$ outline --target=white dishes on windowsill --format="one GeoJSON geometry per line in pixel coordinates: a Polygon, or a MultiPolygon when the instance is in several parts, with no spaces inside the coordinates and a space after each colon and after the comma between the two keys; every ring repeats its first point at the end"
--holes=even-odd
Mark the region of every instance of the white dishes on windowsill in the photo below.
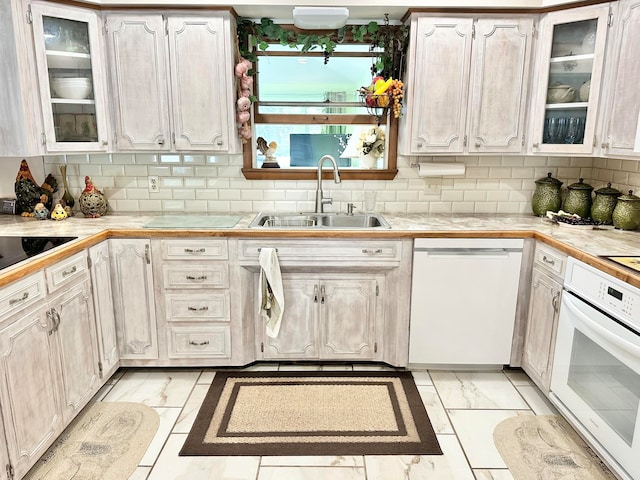
{"type": "Polygon", "coordinates": [[[57,97],[67,99],[79,100],[88,98],[92,91],[92,82],[90,78],[79,77],[69,78],[61,77],[51,79],[51,85],[53,92],[57,97]]]}

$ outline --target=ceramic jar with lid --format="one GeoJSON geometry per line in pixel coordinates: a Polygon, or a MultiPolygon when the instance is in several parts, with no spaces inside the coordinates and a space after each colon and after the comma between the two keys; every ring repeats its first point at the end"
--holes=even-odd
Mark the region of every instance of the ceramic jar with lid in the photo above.
{"type": "Polygon", "coordinates": [[[624,230],[636,230],[640,225],[640,197],[633,195],[633,191],[629,190],[628,195],[622,195],[617,198],[617,203],[612,215],[613,224],[617,228],[624,230]]]}
{"type": "Polygon", "coordinates": [[[594,189],[591,185],[584,183],[584,179],[580,178],[578,183],[574,183],[568,186],[568,192],[564,202],[563,209],[566,212],[570,214],[576,214],[583,218],[588,218],[590,215],[592,203],[591,193],[594,189]]]}
{"type": "Polygon", "coordinates": [[[564,183],[553,177],[551,171],[545,177],[535,181],[536,185],[532,199],[532,209],[534,214],[538,216],[545,216],[547,211],[557,212],[560,208],[562,204],[560,186],[564,183]]]}
{"type": "Polygon", "coordinates": [[[611,183],[608,183],[606,187],[603,187],[595,191],[595,197],[591,209],[591,218],[596,222],[608,225],[612,224],[612,215],[616,205],[617,199],[623,193],[618,190],[611,187],[611,183]]]}

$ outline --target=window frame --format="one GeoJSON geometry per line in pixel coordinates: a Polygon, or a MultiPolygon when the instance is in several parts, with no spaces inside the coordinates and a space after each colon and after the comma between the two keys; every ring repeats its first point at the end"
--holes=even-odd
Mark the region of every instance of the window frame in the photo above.
{"type": "MultiPolygon", "coordinates": [[[[386,120],[387,147],[386,152],[386,168],[380,169],[353,169],[349,168],[341,170],[341,178],[347,180],[390,180],[395,178],[398,172],[397,167],[397,153],[398,121],[391,113],[390,108],[386,120]]],[[[241,171],[246,179],[255,180],[312,180],[317,178],[317,168],[255,168],[253,163],[255,152],[253,139],[249,139],[243,146],[243,166],[241,171]]],[[[310,124],[309,119],[314,115],[300,114],[282,114],[258,113],[258,99],[252,106],[252,124],[262,123],[283,124],[310,124]]],[[[346,115],[342,114],[325,114],[319,119],[313,118],[313,122],[328,125],[363,124],[378,125],[377,117],[365,114],[346,115]]],[[[324,57],[324,52],[275,51],[271,52],[259,51],[257,57],[267,56],[324,57]]],[[[362,56],[371,57],[369,52],[334,52],[331,56],[343,56],[347,57],[362,56]]],[[[254,82],[254,95],[258,96],[259,83],[256,75],[254,82]]],[[[329,176],[329,171],[322,174],[329,176]]]]}

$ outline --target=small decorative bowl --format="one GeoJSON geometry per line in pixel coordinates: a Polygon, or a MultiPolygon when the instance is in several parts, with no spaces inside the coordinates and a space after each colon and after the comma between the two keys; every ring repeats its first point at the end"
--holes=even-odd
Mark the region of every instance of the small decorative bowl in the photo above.
{"type": "Polygon", "coordinates": [[[569,85],[556,84],[548,87],[547,96],[547,102],[552,104],[557,103],[568,103],[573,102],[575,98],[576,92],[575,88],[569,85]]]}

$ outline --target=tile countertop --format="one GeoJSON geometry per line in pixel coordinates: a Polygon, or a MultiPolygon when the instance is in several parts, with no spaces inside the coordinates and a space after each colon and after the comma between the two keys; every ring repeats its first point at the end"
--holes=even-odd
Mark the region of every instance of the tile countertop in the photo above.
{"type": "Polygon", "coordinates": [[[384,229],[337,230],[331,229],[310,230],[247,228],[257,213],[234,213],[242,218],[233,228],[207,229],[156,229],[142,228],[148,223],[159,216],[151,214],[114,214],[95,219],[75,216],[59,222],[49,220],[45,221],[9,215],[0,215],[0,235],[13,236],[77,236],[78,240],[61,246],[51,253],[42,254],[3,270],[0,274],[0,286],[53,263],[64,257],[88,247],[106,238],[113,237],[141,238],[190,236],[194,237],[219,236],[249,237],[318,238],[388,238],[445,237],[523,237],[535,238],[640,288],[640,276],[597,256],[604,255],[640,255],[640,231],[599,230],[565,227],[553,224],[542,218],[526,215],[458,214],[382,214],[392,228],[384,229]]]}

